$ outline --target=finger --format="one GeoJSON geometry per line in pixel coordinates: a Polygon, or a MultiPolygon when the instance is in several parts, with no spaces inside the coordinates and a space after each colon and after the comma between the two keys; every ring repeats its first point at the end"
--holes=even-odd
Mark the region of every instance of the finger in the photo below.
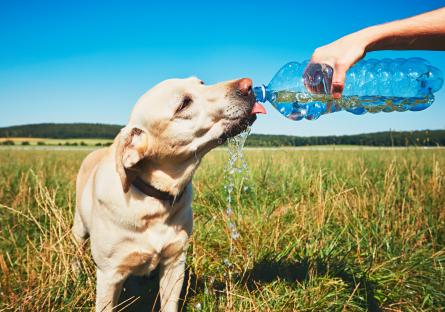
{"type": "Polygon", "coordinates": [[[338,99],[341,98],[343,90],[344,90],[344,83],[338,82],[334,82],[332,83],[331,92],[332,94],[334,99],[338,99]]]}
{"type": "Polygon", "coordinates": [[[335,99],[336,99],[340,98],[344,89],[345,78],[347,69],[346,66],[340,65],[336,65],[334,71],[332,81],[331,89],[331,93],[335,99]]]}
{"type": "Polygon", "coordinates": [[[317,63],[314,63],[310,62],[306,67],[304,72],[303,75],[303,80],[306,88],[309,92],[317,94],[321,92],[320,85],[321,79],[320,81],[321,73],[321,65],[317,63]]]}

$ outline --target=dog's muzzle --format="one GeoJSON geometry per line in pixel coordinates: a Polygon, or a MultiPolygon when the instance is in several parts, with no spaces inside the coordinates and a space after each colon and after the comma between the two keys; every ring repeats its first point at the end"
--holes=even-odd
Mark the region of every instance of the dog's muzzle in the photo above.
{"type": "Polygon", "coordinates": [[[220,139],[226,139],[235,136],[243,131],[256,120],[256,114],[266,112],[263,106],[256,102],[255,96],[252,87],[252,80],[248,78],[242,78],[242,79],[235,81],[232,86],[232,90],[230,96],[234,106],[231,113],[230,119],[232,120],[227,127],[220,139]]]}

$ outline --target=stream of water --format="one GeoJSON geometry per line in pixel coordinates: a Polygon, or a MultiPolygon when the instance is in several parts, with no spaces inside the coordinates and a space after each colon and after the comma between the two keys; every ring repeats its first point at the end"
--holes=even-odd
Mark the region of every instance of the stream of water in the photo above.
{"type": "Polygon", "coordinates": [[[232,265],[229,259],[232,254],[233,246],[233,242],[239,239],[240,235],[236,223],[234,216],[235,192],[236,188],[243,191],[248,191],[249,187],[246,183],[248,172],[247,164],[244,156],[243,149],[246,140],[251,130],[249,126],[245,131],[227,141],[228,145],[229,162],[225,172],[225,176],[226,180],[224,188],[227,196],[226,199],[226,208],[225,212],[227,221],[227,226],[230,233],[230,249],[229,258],[224,259],[224,263],[227,267],[231,267],[232,265]]]}

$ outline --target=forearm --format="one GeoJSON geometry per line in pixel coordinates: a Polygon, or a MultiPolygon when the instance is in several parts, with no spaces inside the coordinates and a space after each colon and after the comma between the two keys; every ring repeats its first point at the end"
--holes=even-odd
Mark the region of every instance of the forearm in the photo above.
{"type": "Polygon", "coordinates": [[[366,28],[358,32],[351,35],[356,37],[364,46],[365,52],[380,50],[445,50],[445,7],[437,10],[429,12],[405,19],[366,28]]]}

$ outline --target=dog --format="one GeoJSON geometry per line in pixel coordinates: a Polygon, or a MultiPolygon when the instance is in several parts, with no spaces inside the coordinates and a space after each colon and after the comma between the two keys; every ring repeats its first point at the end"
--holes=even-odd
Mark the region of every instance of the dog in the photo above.
{"type": "Polygon", "coordinates": [[[124,282],[129,275],[146,275],[159,266],[161,307],[163,311],[177,311],[179,297],[183,282],[187,244],[192,231],[193,219],[191,206],[192,198],[192,177],[202,158],[209,151],[245,129],[255,121],[257,113],[263,112],[262,105],[255,103],[251,79],[245,78],[207,86],[199,79],[193,77],[185,79],[174,79],[163,81],[144,94],[137,102],[131,113],[128,124],[119,132],[111,146],[91,152],[83,161],[76,180],[76,208],[72,233],[79,246],[85,246],[85,241],[89,236],[92,256],[96,265],[96,311],[111,311],[117,303],[124,282]]]}

